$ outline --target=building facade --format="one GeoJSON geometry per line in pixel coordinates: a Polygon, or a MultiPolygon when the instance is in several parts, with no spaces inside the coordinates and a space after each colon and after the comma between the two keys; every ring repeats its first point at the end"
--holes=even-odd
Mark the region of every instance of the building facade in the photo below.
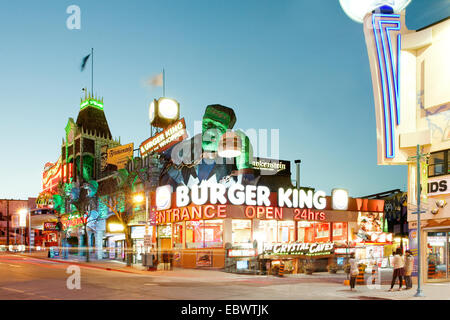
{"type": "Polygon", "coordinates": [[[448,57],[450,50],[450,19],[448,18],[418,30],[407,30],[404,13],[396,14],[387,10],[383,12],[367,14],[364,20],[364,30],[368,52],[372,78],[377,128],[378,165],[408,165],[408,210],[409,244],[416,257],[414,274],[417,274],[417,239],[417,202],[418,194],[417,189],[418,179],[421,187],[422,210],[426,210],[421,215],[421,244],[422,260],[420,264],[424,281],[450,281],[450,248],[449,244],[450,226],[450,209],[446,204],[450,199],[450,192],[447,186],[449,181],[450,117],[450,63],[448,57]],[[417,174],[417,167],[414,157],[419,144],[421,153],[430,155],[421,159],[420,178],[417,174]]]}

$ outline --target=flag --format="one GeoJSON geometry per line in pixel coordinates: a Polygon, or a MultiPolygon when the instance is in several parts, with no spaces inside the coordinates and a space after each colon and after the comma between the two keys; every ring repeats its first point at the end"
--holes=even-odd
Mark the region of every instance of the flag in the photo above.
{"type": "Polygon", "coordinates": [[[163,73],[160,73],[147,80],[147,84],[151,85],[152,86],[159,87],[163,86],[163,73]]]}
{"type": "Polygon", "coordinates": [[[89,54],[82,59],[81,67],[81,71],[83,71],[86,65],[88,58],[89,60],[90,54],[89,54]]]}

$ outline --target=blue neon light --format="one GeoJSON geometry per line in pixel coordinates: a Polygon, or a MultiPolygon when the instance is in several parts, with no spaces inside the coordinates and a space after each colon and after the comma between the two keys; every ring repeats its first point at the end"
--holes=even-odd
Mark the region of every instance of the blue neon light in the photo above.
{"type": "Polygon", "coordinates": [[[383,100],[384,119],[385,139],[385,154],[386,158],[395,158],[395,152],[394,117],[395,113],[396,125],[400,124],[399,84],[399,79],[401,39],[400,34],[397,37],[397,55],[395,59],[392,50],[390,31],[400,31],[400,21],[391,19],[397,19],[401,16],[392,14],[372,14],[372,24],[377,52],[383,100]],[[381,19],[378,20],[378,29],[375,21],[377,17],[381,19]],[[380,45],[383,50],[383,59],[381,55],[380,45]],[[379,30],[380,37],[379,39],[377,29],[379,30]],[[386,32],[387,44],[384,34],[386,32]],[[389,110],[388,107],[388,99],[389,101],[389,110]],[[381,46],[380,44],[381,37],[381,46]]]}

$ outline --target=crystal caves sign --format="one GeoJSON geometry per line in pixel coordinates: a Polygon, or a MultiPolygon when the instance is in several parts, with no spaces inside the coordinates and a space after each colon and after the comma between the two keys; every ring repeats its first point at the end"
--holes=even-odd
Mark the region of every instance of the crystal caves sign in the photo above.
{"type": "Polygon", "coordinates": [[[310,256],[327,255],[332,253],[334,249],[334,243],[330,242],[322,243],[309,243],[296,242],[292,243],[264,243],[264,254],[269,255],[303,255],[310,256]]]}

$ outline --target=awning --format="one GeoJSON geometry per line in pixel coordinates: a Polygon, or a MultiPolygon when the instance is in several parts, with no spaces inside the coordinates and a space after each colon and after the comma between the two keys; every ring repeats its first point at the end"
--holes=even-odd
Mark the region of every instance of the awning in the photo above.
{"type": "Polygon", "coordinates": [[[427,224],[425,225],[424,229],[437,228],[443,228],[450,227],[450,219],[440,220],[430,219],[432,220],[427,220],[427,224]]]}

